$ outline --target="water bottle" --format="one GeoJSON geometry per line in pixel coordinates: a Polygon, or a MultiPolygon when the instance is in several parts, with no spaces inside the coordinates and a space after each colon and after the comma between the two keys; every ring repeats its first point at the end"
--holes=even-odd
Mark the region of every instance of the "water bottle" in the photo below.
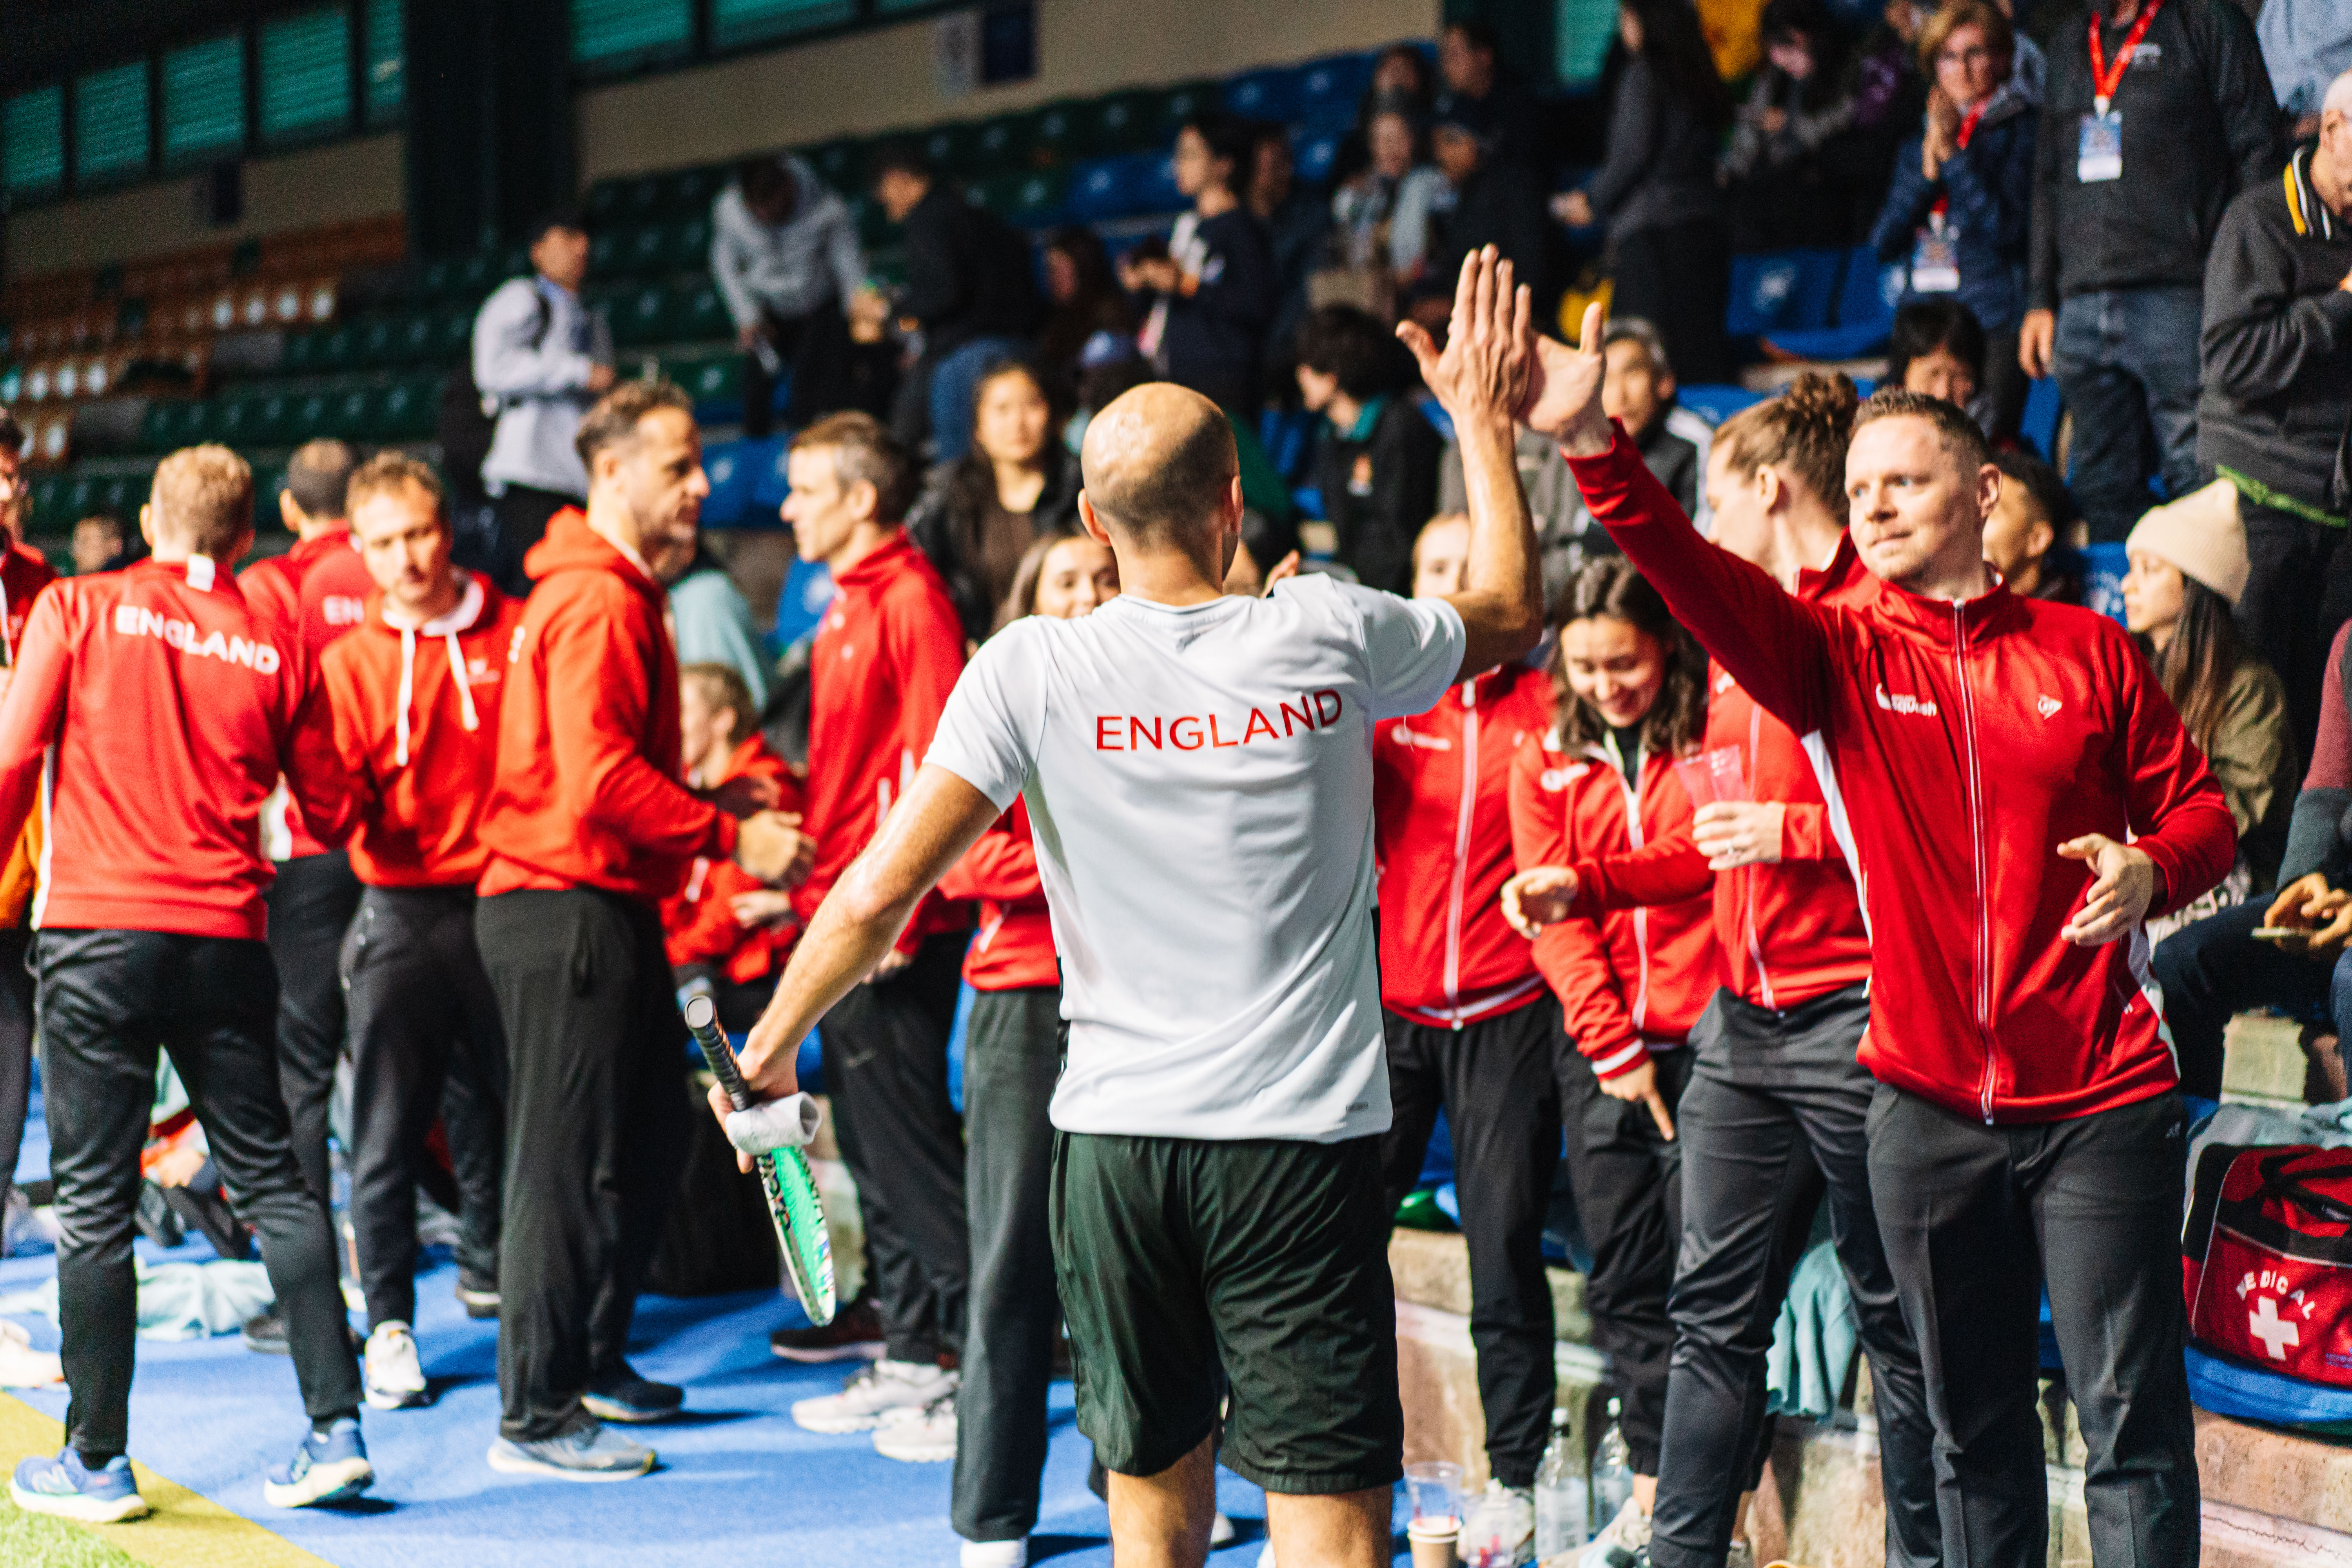
{"type": "Polygon", "coordinates": [[[1628,1448],[1620,1426],[1621,1401],[1612,1397],[1607,1405],[1609,1423],[1595,1452],[1591,1465],[1590,1489],[1591,1503],[1587,1524],[1588,1531],[1596,1533],[1613,1521],[1633,1495],[1633,1476],[1628,1448]]]}
{"type": "Polygon", "coordinates": [[[1552,1435],[1542,1457],[1534,1484],[1535,1552],[1538,1563],[1580,1548],[1589,1538],[1586,1520],[1587,1483],[1575,1450],[1566,1410],[1554,1410],[1552,1435]]]}

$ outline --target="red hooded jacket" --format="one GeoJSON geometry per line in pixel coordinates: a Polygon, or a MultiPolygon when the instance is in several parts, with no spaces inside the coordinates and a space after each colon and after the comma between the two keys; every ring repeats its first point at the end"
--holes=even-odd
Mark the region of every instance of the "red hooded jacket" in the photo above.
{"type": "Polygon", "coordinates": [[[209,937],[262,939],[268,923],[263,897],[273,872],[258,850],[261,807],[282,774],[316,827],[340,840],[354,816],[323,699],[274,626],[252,615],[235,579],[202,556],[166,565],[148,559],[122,570],[58,583],[37,600],[16,651],[16,666],[0,712],[0,841],[13,843],[39,798],[47,833],[32,921],[37,927],[145,930],[209,937]]]}
{"type": "MultiPolygon", "coordinates": [[[[1819,737],[1801,739],[1754,700],[1720,665],[1712,665],[1705,750],[1737,749],[1750,800],[1784,804],[1780,861],[1715,873],[1685,829],[1638,852],[1579,864],[1579,913],[1676,902],[1711,890],[1723,982],[1736,995],[1761,1008],[1787,1009],[1869,979],[1871,968],[1869,940],[1846,850],[1852,837],[1841,808],[1828,803],[1812,752],[1819,737]]],[[[1862,566],[1851,541],[1843,536],[1827,568],[1801,570],[1796,593],[1811,603],[1853,604],[1874,597],[1876,581],[1862,566]]]]}
{"type": "Polygon", "coordinates": [[[1499,890],[1515,870],[1508,795],[1512,761],[1521,744],[1542,734],[1551,722],[1551,682],[1540,672],[1516,662],[1452,687],[1428,713],[1376,724],[1373,745],[1375,850],[1380,864],[1381,972],[1383,1005],[1418,1024],[1450,1029],[1537,1000],[1543,984],[1528,942],[1511,930],[1500,912],[1499,890]]]}
{"type": "MultiPolygon", "coordinates": [[[[1615,1078],[1647,1062],[1651,1048],[1680,1047],[1717,986],[1717,963],[1710,900],[1702,895],[1678,903],[1568,919],[1547,927],[1533,946],[1534,960],[1563,1003],[1565,1030],[1601,1078],[1615,1078]]],[[[1528,739],[1513,761],[1508,812],[1518,866],[1570,865],[1633,849],[1689,829],[1693,808],[1669,757],[1643,753],[1636,788],[1604,747],[1592,746],[1570,755],[1549,730],[1528,739]]]]}
{"type": "Polygon", "coordinates": [[[730,857],[735,847],[735,821],[682,784],[678,666],[664,616],[666,593],[645,568],[590,529],[581,510],[567,507],[551,517],[544,538],[526,553],[525,570],[536,584],[510,647],[507,691],[502,699],[495,782],[478,831],[489,854],[478,890],[486,897],[517,889],[604,889],[653,907],[682,888],[696,856],[730,857]]]}
{"type": "MultiPolygon", "coordinates": [[[[803,923],[812,918],[844,870],[872,839],[887,810],[910,784],[964,664],[962,624],[935,568],[902,530],[835,577],[835,594],[811,650],[808,798],[803,828],[818,841],[814,868],[794,895],[803,923]]],[[[968,927],[968,911],[933,893],[920,902],[898,944],[908,952],[927,935],[968,927]]]]}
{"type": "Polygon", "coordinates": [[[332,713],[336,746],[360,800],[360,822],[350,846],[352,868],[361,883],[385,888],[473,886],[488,860],[477,827],[495,774],[500,705],[514,634],[523,621],[524,606],[476,575],[467,577],[459,606],[437,620],[403,630],[380,595],[370,599],[362,628],[335,642],[320,658],[320,673],[332,713]]]}
{"type": "MultiPolygon", "coordinates": [[[[298,542],[284,553],[254,562],[240,574],[237,582],[255,615],[285,629],[281,640],[296,645],[308,668],[316,670],[327,647],[363,621],[366,600],[377,590],[349,532],[341,531],[298,542]]],[[[306,828],[298,805],[280,795],[265,818],[266,842],[273,859],[300,858],[323,853],[327,847],[306,828]]]]}
{"type": "Polygon", "coordinates": [[[2056,846],[2091,832],[2130,842],[2154,861],[2158,887],[2149,914],[2177,909],[2219,881],[2231,865],[2236,837],[2226,804],[2141,653],[2119,626],[2093,611],[2019,597],[2001,585],[1966,602],[1937,602],[1883,583],[1859,605],[1815,604],[1785,594],[1765,572],[1701,540],[1621,431],[1609,453],[1570,463],[1589,506],[1670,606],[1759,703],[1801,734],[1819,733],[1852,826],[1875,955],[1872,1019],[1858,1058],[1877,1079],[1989,1122],[2036,1122],[2097,1113],[2168,1090],[2179,1076],[2148,967],[2146,931],[2087,949],[2060,936],[2094,879],[2086,864],[2059,858],[2056,846]]]}
{"type": "Polygon", "coordinates": [[[1025,799],[1019,798],[940,880],[940,893],[950,900],[979,900],[979,929],[965,956],[962,978],[977,991],[994,991],[1060,985],[1061,978],[1046,901],[1043,893],[1025,799]]]}
{"type": "MultiPolygon", "coordinates": [[[[733,915],[732,900],[739,894],[762,889],[766,886],[731,860],[697,856],[678,893],[662,902],[661,915],[669,961],[675,967],[701,963],[719,966],[730,981],[744,984],[781,971],[801,931],[797,916],[774,924],[746,927],[733,915]]],[[[791,813],[803,810],[803,785],[787,763],[770,751],[757,732],[733,750],[712,788],[742,775],[767,778],[777,787],[776,809],[791,813]]]]}

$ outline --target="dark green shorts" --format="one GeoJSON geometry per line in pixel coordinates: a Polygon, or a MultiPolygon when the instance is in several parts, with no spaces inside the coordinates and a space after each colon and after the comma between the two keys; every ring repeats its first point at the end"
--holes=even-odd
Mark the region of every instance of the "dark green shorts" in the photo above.
{"type": "Polygon", "coordinates": [[[1131,1476],[1158,1475],[1192,1450],[1215,1427],[1223,1372],[1233,1394],[1221,1458],[1226,1468],[1273,1492],[1324,1496],[1391,1485],[1402,1476],[1402,1420],[1398,1393],[1394,1300],[1386,1249],[1389,1230],[1375,1137],[1328,1144],[1274,1140],[1221,1142],[1056,1132],[1051,1218],[1057,1279],[1073,1351],[1077,1422],[1108,1469],[1131,1476]]]}

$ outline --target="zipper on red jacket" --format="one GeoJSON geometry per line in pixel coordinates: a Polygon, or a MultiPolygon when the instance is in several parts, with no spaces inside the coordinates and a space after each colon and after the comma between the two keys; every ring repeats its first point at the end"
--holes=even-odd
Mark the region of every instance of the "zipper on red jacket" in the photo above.
{"type": "MultiPolygon", "coordinates": [[[[1619,773],[1625,803],[1630,847],[1638,851],[1644,844],[1639,794],[1641,778],[1646,771],[1647,749],[1643,748],[1636,753],[1633,774],[1629,778],[1613,759],[1611,765],[1619,773]]],[[[1631,1016],[1637,1034],[1644,1027],[1649,976],[1646,907],[1636,906],[1633,912],[1639,979],[1631,1016]]]]}
{"type": "Polygon", "coordinates": [[[1975,875],[1977,941],[1976,1015],[1985,1051],[1985,1066],[1980,1089],[1980,1109],[1987,1125],[1992,1124],[1997,1060],[1990,1024],[1990,929],[1988,915],[1988,889],[1982,816],[1982,791],[1971,693],[1966,672],[1967,632],[1964,604],[1954,602],[1953,663],[1963,718],[1963,742],[1968,760],[1966,784],[1975,875]]]}
{"type": "MultiPolygon", "coordinates": [[[[1755,968],[1761,1005],[1777,1011],[1777,1003],[1765,962],[1756,921],[1755,893],[1759,878],[1759,868],[1753,865],[1741,868],[1748,951],[1755,968]]],[[[1753,795],[1753,779],[1760,746],[1761,706],[1750,701],[1750,727],[1746,764],[1750,780],[1749,795],[1753,795]]]]}
{"type": "MultiPolygon", "coordinates": [[[[1461,746],[1463,770],[1454,856],[1451,880],[1443,986],[1449,1009],[1457,1005],[1462,924],[1465,890],[1467,860],[1472,833],[1479,770],[1478,723],[1475,679],[1463,684],[1465,715],[1461,746]]],[[[1458,1016],[1452,1023],[1457,1033],[1465,1026],[1458,1016]]]]}

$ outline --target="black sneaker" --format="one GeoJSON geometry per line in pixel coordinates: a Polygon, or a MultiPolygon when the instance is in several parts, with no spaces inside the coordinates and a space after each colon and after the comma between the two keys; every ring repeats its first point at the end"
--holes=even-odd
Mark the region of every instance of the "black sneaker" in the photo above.
{"type": "Polygon", "coordinates": [[[772,1354],[805,1364],[856,1359],[877,1360],[884,1354],[884,1337],[871,1298],[862,1294],[824,1326],[775,1331],[769,1339],[772,1354]]]}
{"type": "Polygon", "coordinates": [[[602,1421],[626,1424],[642,1424],[662,1420],[678,1414],[683,1405],[682,1388],[645,1379],[625,1363],[617,1372],[596,1379],[583,1397],[583,1406],[602,1421]]]}
{"type": "Polygon", "coordinates": [[[501,1299],[498,1283],[494,1276],[480,1273],[460,1266],[455,1294],[463,1305],[468,1318],[478,1320],[495,1319],[499,1315],[501,1299]]]}
{"type": "Polygon", "coordinates": [[[273,1308],[257,1315],[243,1325],[242,1337],[248,1350],[264,1353],[290,1354],[285,1321],[273,1308]]]}

